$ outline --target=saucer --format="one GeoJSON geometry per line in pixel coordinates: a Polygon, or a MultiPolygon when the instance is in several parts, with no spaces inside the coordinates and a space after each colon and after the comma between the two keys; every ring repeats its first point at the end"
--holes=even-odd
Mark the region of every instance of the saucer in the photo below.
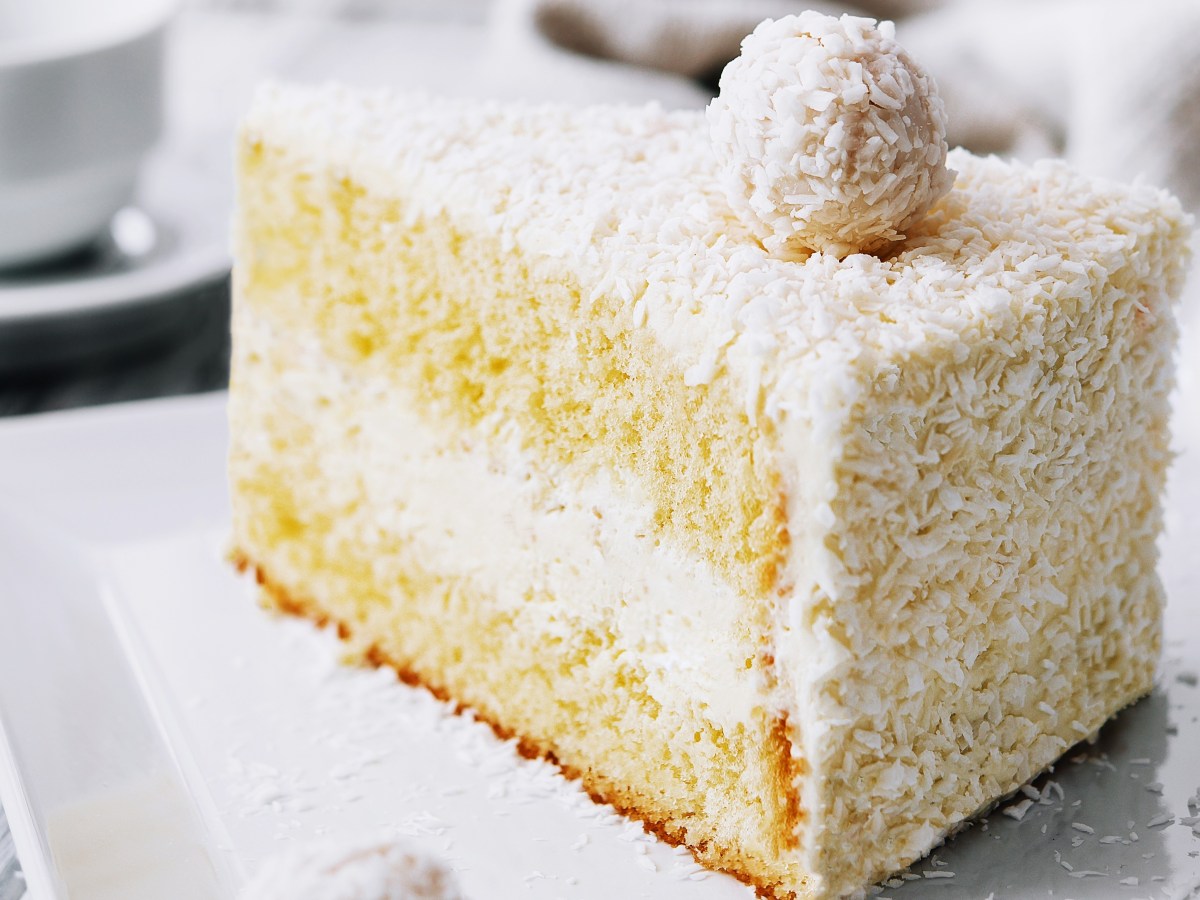
{"type": "Polygon", "coordinates": [[[229,220],[232,201],[231,174],[200,156],[167,146],[153,154],[144,168],[132,203],[118,211],[98,240],[52,262],[0,271],[0,373],[62,365],[109,354],[163,333],[177,315],[179,306],[195,289],[224,279],[229,271],[229,220]]]}

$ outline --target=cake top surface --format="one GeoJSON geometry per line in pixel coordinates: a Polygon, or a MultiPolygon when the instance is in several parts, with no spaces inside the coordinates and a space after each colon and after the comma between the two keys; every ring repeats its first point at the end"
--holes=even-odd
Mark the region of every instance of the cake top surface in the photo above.
{"type": "Polygon", "coordinates": [[[948,162],[958,175],[954,187],[889,255],[802,253],[786,260],[772,255],[730,206],[722,187],[703,112],[641,107],[524,106],[326,87],[271,86],[261,89],[243,125],[243,138],[283,147],[299,165],[341,171],[368,189],[402,198],[411,217],[447,214],[464,230],[498,235],[506,250],[521,250],[531,264],[568,272],[585,287],[585,303],[606,292],[628,303],[636,327],[647,327],[677,359],[689,384],[708,384],[725,368],[741,383],[749,417],[819,411],[797,407],[847,402],[845,391],[819,399],[796,393],[799,385],[840,380],[849,391],[851,367],[882,379],[910,354],[960,359],[979,341],[1042,342],[1052,320],[1090,302],[1096,284],[1122,269],[1135,245],[1151,246],[1141,265],[1161,267],[1168,282],[1182,281],[1182,261],[1168,255],[1190,225],[1177,200],[1145,185],[1126,186],[1083,176],[1059,162],[1045,161],[1029,167],[952,150],[948,162]],[[824,369],[825,379],[808,378],[814,368],[824,369]]]}
{"type": "Polygon", "coordinates": [[[905,236],[950,188],[955,176],[946,166],[946,112],[932,80],[895,41],[892,23],[844,15],[839,18],[808,10],[798,15],[763,21],[743,42],[741,55],[723,69],[719,95],[707,108],[714,150],[722,169],[722,180],[729,202],[773,254],[783,257],[818,249],[842,257],[852,253],[884,250],[905,236]]]}

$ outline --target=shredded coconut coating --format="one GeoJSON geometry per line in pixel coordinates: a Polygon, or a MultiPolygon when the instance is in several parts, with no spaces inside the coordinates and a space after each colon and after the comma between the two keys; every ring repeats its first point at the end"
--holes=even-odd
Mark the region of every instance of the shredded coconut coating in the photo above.
{"type": "Polygon", "coordinates": [[[377,840],[358,840],[347,842],[322,841],[294,848],[269,858],[242,892],[240,900],[462,900],[453,876],[440,863],[402,843],[377,840]]]}
{"type": "Polygon", "coordinates": [[[723,169],[724,187],[732,206],[773,255],[793,256],[808,249],[842,256],[879,251],[900,240],[952,186],[955,174],[946,167],[945,111],[933,81],[894,40],[893,23],[849,16],[835,18],[808,10],[797,16],[765,21],[743,42],[741,55],[725,68],[720,81],[720,93],[707,110],[714,151],[723,169]]]}

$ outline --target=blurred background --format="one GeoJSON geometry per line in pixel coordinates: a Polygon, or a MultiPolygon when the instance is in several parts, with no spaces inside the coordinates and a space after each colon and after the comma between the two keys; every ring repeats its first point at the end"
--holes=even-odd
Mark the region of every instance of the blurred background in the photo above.
{"type": "MultiPolygon", "coordinates": [[[[228,220],[233,199],[230,151],[236,123],[263,79],[381,85],[436,94],[579,103],[656,101],[668,107],[701,109],[716,92],[720,71],[759,20],[800,11],[807,5],[776,0],[185,0],[0,0],[0,416],[221,389],[227,383],[229,295],[228,220]],[[89,233],[45,254],[18,249],[37,228],[79,226],[89,200],[46,175],[52,165],[128,177],[89,233]],[[101,56],[105,78],[74,74],[82,89],[52,74],[54,64],[101,56]],[[135,57],[101,45],[132,36],[141,41],[135,57]],[[3,260],[3,240],[18,248],[3,260]]],[[[1200,197],[1200,2],[1181,0],[865,0],[855,4],[812,4],[813,8],[895,19],[898,38],[937,79],[949,113],[951,144],[1026,159],[1061,155],[1089,172],[1125,180],[1141,178],[1173,189],[1194,212],[1200,197]]],[[[9,837],[0,812],[0,900],[14,900],[24,893],[9,837]]]]}

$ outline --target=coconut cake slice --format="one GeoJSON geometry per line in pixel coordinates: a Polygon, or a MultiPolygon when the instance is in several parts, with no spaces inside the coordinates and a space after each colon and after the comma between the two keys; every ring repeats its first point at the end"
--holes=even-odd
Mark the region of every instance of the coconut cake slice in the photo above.
{"type": "Polygon", "coordinates": [[[952,151],[953,188],[882,252],[771,251],[727,196],[703,113],[507,105],[281,86],[260,92],[239,141],[229,462],[237,559],[256,572],[268,604],[335,624],[356,653],[465,706],[581,780],[589,790],[772,897],[830,897],[854,891],[918,858],[966,819],[1017,788],[1151,687],[1160,644],[1162,592],[1155,568],[1167,450],[1174,317],[1190,226],[1176,202],[1162,192],[1089,179],[1055,162],[1027,167],[952,151]]]}

